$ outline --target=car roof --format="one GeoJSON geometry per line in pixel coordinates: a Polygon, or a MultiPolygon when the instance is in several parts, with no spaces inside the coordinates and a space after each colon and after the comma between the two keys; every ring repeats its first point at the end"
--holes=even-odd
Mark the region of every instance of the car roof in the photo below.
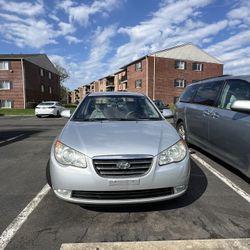
{"type": "Polygon", "coordinates": [[[199,85],[200,84],[208,82],[219,81],[232,79],[245,80],[250,82],[250,75],[245,75],[233,76],[229,75],[231,76],[221,76],[207,79],[201,80],[197,82],[193,83],[190,85],[189,86],[199,85]]]}
{"type": "Polygon", "coordinates": [[[143,96],[145,95],[141,93],[129,92],[92,92],[94,93],[90,93],[89,96],[143,96]]]}

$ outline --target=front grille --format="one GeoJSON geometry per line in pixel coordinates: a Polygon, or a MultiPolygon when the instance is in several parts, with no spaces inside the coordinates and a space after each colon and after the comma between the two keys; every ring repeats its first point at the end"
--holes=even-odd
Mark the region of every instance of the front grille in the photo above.
{"type": "Polygon", "coordinates": [[[71,197],[74,198],[83,199],[102,200],[106,200],[127,199],[138,199],[158,197],[171,195],[175,193],[172,187],[168,188],[152,189],[147,190],[143,190],[115,191],[75,191],[77,190],[72,191],[71,197]]]}
{"type": "Polygon", "coordinates": [[[141,176],[148,172],[151,166],[152,162],[152,157],[143,157],[139,158],[133,158],[111,159],[93,159],[93,164],[96,171],[100,176],[105,177],[136,177],[141,176]],[[124,164],[129,164],[128,168],[119,167],[119,165],[124,164]]]}

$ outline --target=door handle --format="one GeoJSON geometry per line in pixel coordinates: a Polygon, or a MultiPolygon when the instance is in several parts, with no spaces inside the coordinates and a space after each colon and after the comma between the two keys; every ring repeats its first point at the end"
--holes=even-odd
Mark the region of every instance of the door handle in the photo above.
{"type": "Polygon", "coordinates": [[[214,112],[211,116],[212,118],[217,119],[221,116],[216,112],[214,112]]]}
{"type": "Polygon", "coordinates": [[[203,116],[210,116],[211,112],[210,112],[207,110],[206,109],[203,113],[203,116]]]}

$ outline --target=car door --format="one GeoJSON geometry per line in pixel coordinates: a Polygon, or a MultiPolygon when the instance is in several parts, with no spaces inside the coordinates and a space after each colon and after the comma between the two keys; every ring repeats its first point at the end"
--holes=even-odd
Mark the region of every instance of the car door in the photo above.
{"type": "Polygon", "coordinates": [[[223,85],[223,82],[210,81],[205,83],[201,84],[196,93],[191,103],[187,105],[185,113],[186,113],[186,125],[189,141],[194,144],[201,147],[207,148],[208,142],[208,129],[209,119],[214,109],[214,104],[219,92],[223,85]]]}
{"type": "Polygon", "coordinates": [[[250,100],[250,82],[245,81],[236,79],[227,80],[219,101],[216,108],[214,109],[209,121],[209,140],[210,148],[211,152],[229,164],[237,168],[243,172],[247,172],[250,167],[250,114],[245,112],[239,112],[231,110],[230,107],[234,100],[250,100]]]}

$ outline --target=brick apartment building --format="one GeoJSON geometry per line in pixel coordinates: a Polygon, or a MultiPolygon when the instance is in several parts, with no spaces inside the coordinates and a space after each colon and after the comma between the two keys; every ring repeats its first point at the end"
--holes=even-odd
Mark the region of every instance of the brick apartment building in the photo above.
{"type": "Polygon", "coordinates": [[[223,75],[223,64],[218,60],[192,44],[186,44],[156,52],[138,59],[122,67],[124,76],[118,85],[118,90],[125,89],[130,92],[139,92],[145,94],[154,100],[162,100],[166,103],[175,103],[176,99],[180,96],[184,89],[187,85],[202,79],[223,75]]]}
{"type": "Polygon", "coordinates": [[[120,91],[139,92],[144,94],[155,100],[162,100],[166,103],[175,103],[177,99],[181,94],[187,85],[200,80],[223,75],[223,64],[218,60],[193,44],[189,43],[178,46],[153,53],[142,57],[125,65],[117,72],[113,75],[107,76],[91,83],[88,85],[83,85],[89,87],[89,91],[84,93],[81,99],[89,92],[108,91],[120,91]]]}
{"type": "Polygon", "coordinates": [[[60,81],[58,72],[54,66],[48,58],[46,54],[0,54],[0,108],[25,108],[30,107],[42,101],[54,100],[57,101],[60,99],[60,81]]]}

